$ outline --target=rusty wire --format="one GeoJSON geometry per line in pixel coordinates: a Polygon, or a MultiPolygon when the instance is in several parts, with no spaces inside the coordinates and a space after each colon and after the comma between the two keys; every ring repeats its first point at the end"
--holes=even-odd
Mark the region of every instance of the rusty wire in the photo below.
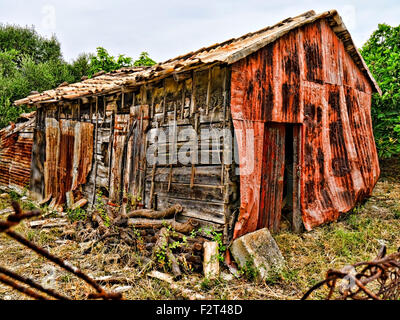
{"type": "MultiPolygon", "coordinates": [[[[42,213],[38,210],[23,212],[17,202],[13,201],[12,206],[15,213],[8,216],[6,221],[0,221],[0,233],[4,233],[28,248],[34,251],[38,254],[51,261],[60,267],[76,276],[84,281],[97,292],[88,295],[88,299],[93,299],[116,300],[122,299],[122,295],[119,293],[107,292],[93,279],[80,270],[69,263],[53,255],[46,250],[33,243],[12,230],[10,229],[19,224],[22,220],[34,217],[42,213]]],[[[13,288],[18,291],[35,299],[42,299],[47,300],[51,298],[63,300],[69,300],[69,298],[58,293],[51,289],[45,288],[30,279],[19,275],[7,269],[0,266],[0,282],[13,288]]]]}
{"type": "Polygon", "coordinates": [[[386,256],[386,247],[382,246],[377,257],[373,261],[357,263],[349,266],[345,266],[341,271],[331,269],[327,271],[326,278],[309,289],[301,299],[305,301],[311,294],[325,285],[328,287],[329,291],[326,297],[327,300],[345,300],[349,299],[358,300],[398,300],[400,297],[400,247],[397,252],[386,256]]]}

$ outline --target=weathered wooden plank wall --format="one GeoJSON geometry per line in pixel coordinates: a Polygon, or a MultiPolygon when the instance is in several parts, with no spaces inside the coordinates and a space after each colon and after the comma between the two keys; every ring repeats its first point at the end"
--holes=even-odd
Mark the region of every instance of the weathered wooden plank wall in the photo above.
{"type": "MultiPolygon", "coordinates": [[[[217,229],[225,229],[225,237],[229,237],[229,226],[233,226],[231,220],[238,198],[237,182],[233,174],[234,165],[224,164],[224,156],[228,158],[224,145],[220,145],[221,137],[212,137],[207,141],[202,140],[202,130],[210,130],[211,134],[225,128],[232,134],[231,116],[228,109],[229,89],[229,68],[215,66],[214,67],[184,75],[180,79],[168,78],[148,89],[148,100],[151,118],[150,129],[163,131],[170,140],[169,143],[159,142],[159,157],[165,156],[168,162],[147,166],[146,171],[144,200],[146,207],[155,207],[159,209],[164,209],[175,203],[181,203],[184,208],[183,217],[199,219],[200,223],[210,224],[217,229]],[[190,154],[188,163],[182,163],[178,152],[183,146],[190,154]],[[198,135],[195,141],[188,130],[193,129],[198,135]],[[190,148],[190,142],[195,143],[190,148]]],[[[151,144],[148,138],[147,150],[151,144]]]]}
{"type": "Polygon", "coordinates": [[[97,189],[109,198],[109,203],[120,206],[122,215],[128,208],[127,203],[133,202],[161,210],[179,202],[183,207],[182,219],[195,218],[203,225],[209,225],[218,230],[223,230],[226,238],[232,237],[235,210],[238,206],[238,182],[234,174],[232,124],[229,109],[229,67],[216,66],[177,75],[147,85],[124,90],[117,94],[48,106],[41,108],[40,129],[45,137],[45,144],[38,149],[37,165],[34,170],[45,183],[44,198],[57,197],[57,203],[64,203],[66,193],[83,184],[82,193],[94,204],[97,189]],[[157,161],[153,166],[148,164],[147,151],[152,145],[151,138],[162,132],[168,140],[156,142],[160,148],[157,155],[168,162],[157,161]],[[45,169],[40,173],[40,163],[45,169]],[[223,129],[228,136],[225,141],[223,129]],[[38,156],[45,154],[45,160],[38,156]]]}
{"type": "MultiPolygon", "coordinates": [[[[296,155],[301,165],[299,190],[295,187],[294,207],[301,205],[301,211],[304,224],[307,230],[325,222],[334,220],[343,212],[350,210],[356,203],[371,192],[379,176],[379,165],[372,130],[370,110],[372,88],[370,82],[358,68],[345,49],[342,43],[325,20],[319,20],[314,23],[292,31],[275,42],[232,65],[231,94],[231,111],[236,132],[245,128],[253,129],[256,135],[254,146],[255,151],[263,154],[263,162],[268,164],[268,150],[262,149],[265,136],[265,123],[286,123],[301,124],[301,144],[296,155]]],[[[258,227],[256,223],[263,214],[259,212],[273,205],[273,201],[260,196],[261,189],[254,187],[259,183],[266,189],[273,188],[256,164],[255,171],[249,176],[241,176],[241,213],[235,229],[235,237],[254,230],[258,227]]],[[[249,161],[249,154],[239,142],[239,152],[243,162],[249,161]]]]}

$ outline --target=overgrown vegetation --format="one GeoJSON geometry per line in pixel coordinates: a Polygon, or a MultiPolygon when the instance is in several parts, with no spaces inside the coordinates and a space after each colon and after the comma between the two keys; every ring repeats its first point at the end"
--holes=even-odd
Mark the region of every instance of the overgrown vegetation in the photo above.
{"type": "Polygon", "coordinates": [[[120,55],[116,58],[112,56],[103,47],[98,47],[95,55],[91,53],[83,53],[70,63],[64,61],[61,51],[61,45],[55,36],[48,39],[39,35],[33,27],[22,27],[15,25],[0,25],[0,129],[15,121],[21,113],[33,111],[25,106],[12,106],[14,101],[28,96],[33,91],[40,92],[54,88],[65,82],[72,83],[80,81],[83,76],[91,76],[100,71],[108,72],[122,67],[135,66],[146,66],[155,64],[155,61],[150,58],[147,52],[143,52],[136,61],[124,55],[120,55]]]}
{"type": "Polygon", "coordinates": [[[110,225],[110,219],[105,208],[103,201],[103,195],[101,190],[98,190],[96,194],[96,198],[95,209],[99,214],[103,221],[105,227],[109,227],[110,225]]]}
{"type": "MultiPolygon", "coordinates": [[[[250,263],[240,270],[241,278],[236,278],[221,264],[221,277],[214,280],[207,279],[201,274],[185,272],[182,279],[176,282],[178,286],[211,299],[298,299],[313,285],[324,279],[327,269],[340,269],[346,265],[375,258],[380,246],[385,243],[389,253],[396,251],[400,244],[399,232],[400,226],[399,214],[400,210],[400,168],[398,160],[385,160],[382,164],[382,175],[371,198],[363,205],[357,207],[350,213],[341,217],[338,222],[330,223],[303,234],[292,234],[288,224],[284,221],[282,231],[274,236],[287,264],[280,270],[271,272],[265,281],[258,280],[257,270],[250,263]]],[[[61,228],[30,229],[24,223],[17,227],[17,231],[36,243],[49,249],[53,253],[81,267],[84,271],[99,277],[111,275],[126,278],[128,284],[132,288],[123,293],[126,299],[176,299],[182,297],[182,292],[172,288],[168,283],[147,277],[145,272],[146,264],[135,267],[130,267],[127,261],[134,258],[146,241],[138,230],[134,229],[138,245],[134,248],[119,241],[110,247],[99,243],[89,252],[77,242],[73,241],[62,242],[61,228]]],[[[47,275],[43,265],[43,259],[26,250],[4,235],[0,235],[0,247],[2,251],[2,263],[12,266],[15,271],[33,278],[40,282],[47,275]]],[[[64,272],[56,271],[54,281],[56,288],[69,296],[82,299],[86,293],[86,287],[75,277],[66,278],[64,272]]],[[[0,284],[0,300],[10,296],[15,299],[24,299],[25,297],[0,284]]],[[[204,228],[191,233],[188,237],[206,233],[218,243],[219,234],[214,230],[204,228]]],[[[0,210],[8,206],[12,198],[21,200],[21,196],[12,191],[6,198],[0,196],[0,210]]],[[[170,273],[170,267],[165,256],[165,247],[159,254],[159,269],[170,273]]],[[[173,241],[168,244],[170,250],[187,245],[186,237],[178,241],[173,241]]],[[[317,292],[312,299],[324,299],[324,292],[317,292]]],[[[74,219],[81,219],[81,211],[70,213],[74,219]]],[[[106,283],[105,288],[110,289],[121,285],[113,285],[106,283]]],[[[169,226],[168,232],[174,232],[169,226]]],[[[100,211],[104,205],[99,204],[100,211]]],[[[185,271],[190,269],[182,266],[185,271]]],[[[96,198],[101,200],[101,194],[96,198]]]]}
{"type": "Polygon", "coordinates": [[[380,96],[376,93],[373,97],[372,110],[372,115],[375,138],[380,158],[389,158],[400,154],[400,115],[399,111],[400,99],[400,26],[392,27],[386,24],[380,24],[363,47],[361,53],[368,66],[379,85],[384,95],[380,96]]]}
{"type": "Polygon", "coordinates": [[[79,221],[83,221],[87,219],[87,211],[81,208],[78,208],[73,210],[72,209],[68,209],[67,211],[67,215],[68,219],[72,222],[79,221]]]}

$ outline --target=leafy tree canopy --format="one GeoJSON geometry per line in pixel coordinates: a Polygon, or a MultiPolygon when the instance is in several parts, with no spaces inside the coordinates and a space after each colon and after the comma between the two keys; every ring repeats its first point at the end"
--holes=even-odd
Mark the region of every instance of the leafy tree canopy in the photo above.
{"type": "Polygon", "coordinates": [[[121,54],[116,58],[112,56],[103,47],[97,47],[97,55],[83,53],[70,63],[63,60],[60,45],[55,36],[48,39],[39,35],[33,28],[0,24],[0,128],[8,125],[10,121],[15,121],[22,112],[32,111],[28,108],[23,106],[17,107],[12,105],[13,101],[23,98],[29,95],[32,90],[40,92],[54,88],[64,82],[72,83],[81,81],[82,76],[92,76],[99,71],[109,72],[124,67],[141,65],[152,65],[156,63],[149,56],[147,52],[143,52],[137,60],[133,62],[131,58],[121,54]]]}
{"type": "Polygon", "coordinates": [[[102,47],[97,47],[97,56],[92,56],[90,64],[89,73],[89,77],[93,76],[96,72],[103,71],[108,72],[124,67],[128,67],[132,65],[132,58],[128,57],[124,55],[120,55],[116,58],[108,53],[107,50],[102,47]]]}
{"type": "Polygon", "coordinates": [[[383,92],[382,96],[375,94],[373,98],[372,113],[374,132],[380,158],[386,158],[400,155],[400,71],[400,26],[392,27],[386,24],[380,24],[363,47],[361,51],[363,57],[383,92]]]}
{"type": "Polygon", "coordinates": [[[156,62],[152,59],[150,58],[148,53],[146,52],[142,52],[139,57],[138,60],[135,61],[134,64],[135,67],[144,66],[152,66],[156,64],[156,62]]]}
{"type": "Polygon", "coordinates": [[[61,60],[62,58],[60,44],[54,35],[49,39],[41,36],[35,31],[33,27],[22,27],[14,25],[6,25],[0,24],[0,50],[4,52],[15,50],[18,54],[17,62],[21,62],[21,58],[26,55],[31,57],[32,60],[36,63],[43,63],[52,60],[61,60]]]}

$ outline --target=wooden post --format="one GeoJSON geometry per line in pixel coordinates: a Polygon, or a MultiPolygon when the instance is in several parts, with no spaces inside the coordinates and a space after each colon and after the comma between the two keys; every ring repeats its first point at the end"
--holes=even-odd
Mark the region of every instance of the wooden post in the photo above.
{"type": "Polygon", "coordinates": [[[165,79],[163,81],[163,113],[162,124],[165,124],[166,120],[166,111],[167,113],[166,106],[166,94],[165,79]]]}
{"type": "Polygon", "coordinates": [[[96,191],[97,185],[96,181],[97,175],[97,168],[98,164],[97,157],[97,151],[98,145],[97,147],[98,139],[98,96],[96,96],[96,105],[95,109],[96,115],[95,134],[94,154],[95,159],[94,170],[94,181],[93,194],[91,204],[93,206],[95,202],[96,198],[96,191]]]}
{"type": "Polygon", "coordinates": [[[192,116],[195,110],[195,78],[195,73],[196,72],[192,71],[192,86],[191,99],[190,112],[190,116],[192,116]]]}
{"type": "Polygon", "coordinates": [[[183,81],[182,84],[182,92],[181,109],[181,120],[185,119],[184,118],[184,114],[185,110],[184,112],[185,104],[185,81],[183,81]]]}
{"type": "Polygon", "coordinates": [[[211,92],[211,83],[212,69],[211,67],[209,68],[208,77],[207,93],[206,100],[206,115],[210,114],[209,113],[210,100],[211,92]]]}
{"type": "Polygon", "coordinates": [[[301,139],[301,126],[294,126],[293,129],[293,197],[292,224],[292,228],[293,232],[297,233],[301,233],[303,230],[303,224],[301,210],[301,197],[300,184],[302,156],[301,139]]]}
{"type": "Polygon", "coordinates": [[[204,272],[204,276],[209,279],[215,279],[219,277],[219,262],[218,255],[219,253],[218,248],[218,244],[217,242],[205,241],[203,245],[204,249],[203,268],[204,272]]]}
{"type": "MultiPolygon", "coordinates": [[[[195,151],[193,151],[192,158],[191,176],[190,184],[190,188],[193,188],[194,184],[196,168],[196,164],[194,163],[196,158],[196,156],[195,151]]],[[[196,140],[197,138],[196,145],[198,142],[197,136],[199,124],[199,115],[197,112],[195,115],[195,122],[196,140]]],[[[197,153],[199,151],[197,150],[196,150],[197,153]]]]}

